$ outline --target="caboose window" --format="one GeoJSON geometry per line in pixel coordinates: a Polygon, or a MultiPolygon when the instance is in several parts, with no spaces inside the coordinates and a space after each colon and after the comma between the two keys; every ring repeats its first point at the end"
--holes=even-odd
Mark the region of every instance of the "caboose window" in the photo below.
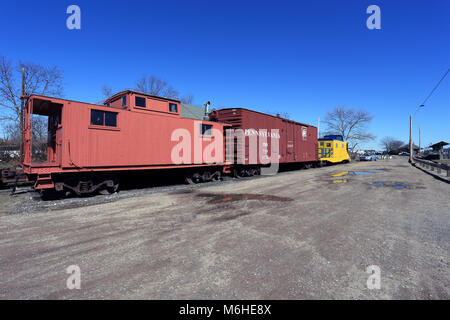
{"type": "Polygon", "coordinates": [[[146,99],[142,97],[137,97],[136,95],[135,100],[135,105],[139,107],[144,107],[145,109],[146,105],[146,99]]]}
{"type": "Polygon", "coordinates": [[[93,110],[92,108],[91,113],[91,124],[94,125],[103,125],[104,123],[104,112],[99,110],[93,110]]]}
{"type": "Polygon", "coordinates": [[[202,135],[211,135],[211,131],[212,125],[204,124],[200,124],[200,130],[202,135]]]}
{"type": "Polygon", "coordinates": [[[107,126],[116,127],[117,125],[117,113],[111,112],[105,112],[105,125],[107,126]]]}
{"type": "Polygon", "coordinates": [[[329,148],[331,148],[331,143],[327,143],[327,145],[325,145],[329,148]]]}
{"type": "Polygon", "coordinates": [[[177,112],[177,104],[173,103],[169,103],[169,111],[172,112],[177,112]]]}
{"type": "Polygon", "coordinates": [[[113,112],[104,111],[91,109],[91,125],[107,126],[112,127],[116,127],[117,125],[117,113],[113,112]]]}
{"type": "Polygon", "coordinates": [[[125,94],[122,98],[122,106],[125,107],[127,103],[126,95],[125,94]]]}

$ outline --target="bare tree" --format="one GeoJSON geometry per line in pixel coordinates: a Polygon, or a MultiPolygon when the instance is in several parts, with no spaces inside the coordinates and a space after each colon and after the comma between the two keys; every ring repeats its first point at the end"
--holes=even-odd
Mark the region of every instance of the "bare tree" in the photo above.
{"type": "MultiPolygon", "coordinates": [[[[0,57],[0,107],[1,113],[0,120],[10,140],[17,141],[21,144],[22,130],[21,114],[22,110],[22,100],[21,102],[22,86],[21,71],[24,70],[23,93],[26,95],[37,94],[57,97],[62,96],[62,71],[56,67],[47,67],[29,62],[28,63],[20,62],[14,65],[4,57],[0,57]]],[[[38,119],[33,127],[33,136],[37,132],[36,142],[43,146],[46,142],[45,134],[47,130],[47,126],[43,119],[38,119]]]]}
{"type": "Polygon", "coordinates": [[[21,98],[21,78],[20,78],[22,67],[24,70],[24,91],[25,95],[36,94],[53,96],[58,97],[62,95],[62,71],[56,67],[45,67],[37,64],[20,62],[15,66],[4,57],[0,57],[0,109],[2,109],[2,114],[0,121],[6,121],[13,126],[15,125],[20,128],[21,98]]]}
{"type": "MultiPolygon", "coordinates": [[[[32,154],[35,159],[33,160],[45,160],[46,150],[48,138],[48,122],[46,117],[38,115],[33,115],[33,124],[32,128],[33,144],[33,150],[32,154]]],[[[12,121],[10,121],[3,125],[4,141],[6,144],[14,146],[19,146],[21,141],[20,140],[21,135],[20,132],[20,123],[12,121]]]]}
{"type": "Polygon", "coordinates": [[[111,87],[107,86],[108,85],[103,85],[101,89],[102,93],[105,98],[106,99],[112,96],[112,91],[111,87]]]}
{"type": "Polygon", "coordinates": [[[404,144],[404,142],[399,140],[396,140],[395,138],[387,136],[388,137],[384,137],[380,142],[383,147],[384,147],[386,152],[390,153],[393,151],[399,150],[404,144]]]}
{"type": "Polygon", "coordinates": [[[15,122],[9,122],[4,125],[3,124],[4,140],[7,142],[13,144],[19,144],[20,142],[20,126],[15,122]]]}
{"type": "Polygon", "coordinates": [[[177,98],[179,95],[178,91],[174,89],[171,85],[168,84],[166,80],[152,76],[144,76],[136,82],[136,86],[138,90],[142,92],[147,94],[154,95],[167,98],[177,98]]]}
{"type": "Polygon", "coordinates": [[[193,104],[194,98],[195,97],[191,94],[189,94],[185,96],[180,99],[182,103],[189,104],[193,104]]]}
{"type": "Polygon", "coordinates": [[[33,115],[33,125],[32,129],[33,141],[33,150],[32,154],[34,158],[34,161],[46,161],[46,156],[48,137],[48,121],[46,117],[38,115],[33,115]]]}
{"type": "Polygon", "coordinates": [[[367,126],[373,118],[373,116],[364,110],[356,110],[343,106],[339,106],[327,113],[323,121],[327,128],[326,127],[328,133],[342,135],[349,144],[349,149],[353,152],[356,147],[362,142],[374,140],[375,136],[367,132],[367,126]]]}

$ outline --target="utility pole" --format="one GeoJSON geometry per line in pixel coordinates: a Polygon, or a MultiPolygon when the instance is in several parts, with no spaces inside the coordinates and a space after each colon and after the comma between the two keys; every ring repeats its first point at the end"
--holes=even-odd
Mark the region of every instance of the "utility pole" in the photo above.
{"type": "Polygon", "coordinates": [[[413,148],[412,131],[412,115],[410,115],[410,142],[409,140],[410,144],[410,153],[409,162],[412,163],[413,161],[413,148]]]}
{"type": "Polygon", "coordinates": [[[318,125],[317,130],[318,128],[318,133],[317,137],[320,138],[320,116],[318,119],[318,125]]]}
{"type": "Polygon", "coordinates": [[[419,155],[420,157],[421,149],[421,128],[419,124],[419,155]]]}
{"type": "Polygon", "coordinates": [[[24,145],[24,104],[25,84],[25,71],[23,67],[22,69],[22,83],[21,100],[20,119],[20,135],[21,133],[20,142],[20,160],[22,164],[24,160],[23,154],[24,156],[24,149],[23,151],[24,145]]]}

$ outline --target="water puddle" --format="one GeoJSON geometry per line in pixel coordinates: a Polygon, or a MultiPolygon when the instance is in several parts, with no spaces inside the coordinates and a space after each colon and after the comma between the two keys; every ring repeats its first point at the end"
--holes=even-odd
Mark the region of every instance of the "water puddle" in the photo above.
{"type": "Polygon", "coordinates": [[[354,175],[360,175],[369,174],[373,174],[377,172],[363,171],[350,171],[349,174],[354,175]]]}
{"type": "Polygon", "coordinates": [[[408,188],[401,182],[387,183],[379,181],[373,182],[374,185],[379,186],[383,186],[392,187],[396,189],[404,189],[408,188]]]}
{"type": "Polygon", "coordinates": [[[334,183],[346,183],[349,181],[346,179],[335,179],[331,181],[334,183]]]}
{"type": "Polygon", "coordinates": [[[407,187],[401,182],[395,182],[392,186],[397,189],[404,189],[407,187]]]}
{"type": "Polygon", "coordinates": [[[330,174],[331,177],[339,177],[349,175],[365,175],[374,174],[380,172],[384,172],[384,170],[380,169],[373,169],[375,170],[361,171],[341,171],[334,173],[330,174]]]}
{"type": "Polygon", "coordinates": [[[335,177],[338,177],[348,175],[349,172],[347,171],[339,171],[341,172],[334,173],[329,176],[335,177]]]}
{"type": "Polygon", "coordinates": [[[255,200],[276,201],[285,202],[289,201],[293,201],[293,199],[285,197],[280,197],[271,195],[249,194],[221,194],[205,193],[201,193],[196,196],[201,197],[212,198],[206,203],[212,204],[216,204],[232,202],[238,201],[249,200],[255,200]]]}

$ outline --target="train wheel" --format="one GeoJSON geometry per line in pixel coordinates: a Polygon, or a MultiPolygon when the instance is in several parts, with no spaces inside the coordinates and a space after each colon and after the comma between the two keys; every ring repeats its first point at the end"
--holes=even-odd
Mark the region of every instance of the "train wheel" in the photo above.
{"type": "Polygon", "coordinates": [[[202,175],[202,180],[206,182],[210,181],[212,180],[211,173],[208,171],[204,171],[202,175]]]}
{"type": "Polygon", "coordinates": [[[105,187],[101,188],[98,192],[99,194],[104,195],[114,194],[118,190],[119,186],[119,184],[117,183],[112,187],[105,187]]]}
{"type": "Polygon", "coordinates": [[[216,181],[221,181],[222,179],[222,173],[220,171],[216,171],[213,176],[213,179],[211,180],[216,181]]]}
{"type": "Polygon", "coordinates": [[[202,180],[202,175],[201,175],[198,173],[194,173],[193,178],[192,178],[194,182],[194,183],[198,183],[202,182],[203,178],[202,180]]]}
{"type": "Polygon", "coordinates": [[[103,178],[105,183],[106,182],[109,181],[110,185],[112,180],[112,186],[109,186],[105,184],[98,189],[98,193],[102,195],[105,195],[112,194],[118,191],[119,187],[119,182],[117,177],[115,176],[108,176],[103,178]]]}
{"type": "Polygon", "coordinates": [[[188,184],[196,184],[202,182],[203,178],[202,175],[199,174],[201,173],[195,172],[194,173],[188,172],[186,175],[185,179],[188,184]]]}

